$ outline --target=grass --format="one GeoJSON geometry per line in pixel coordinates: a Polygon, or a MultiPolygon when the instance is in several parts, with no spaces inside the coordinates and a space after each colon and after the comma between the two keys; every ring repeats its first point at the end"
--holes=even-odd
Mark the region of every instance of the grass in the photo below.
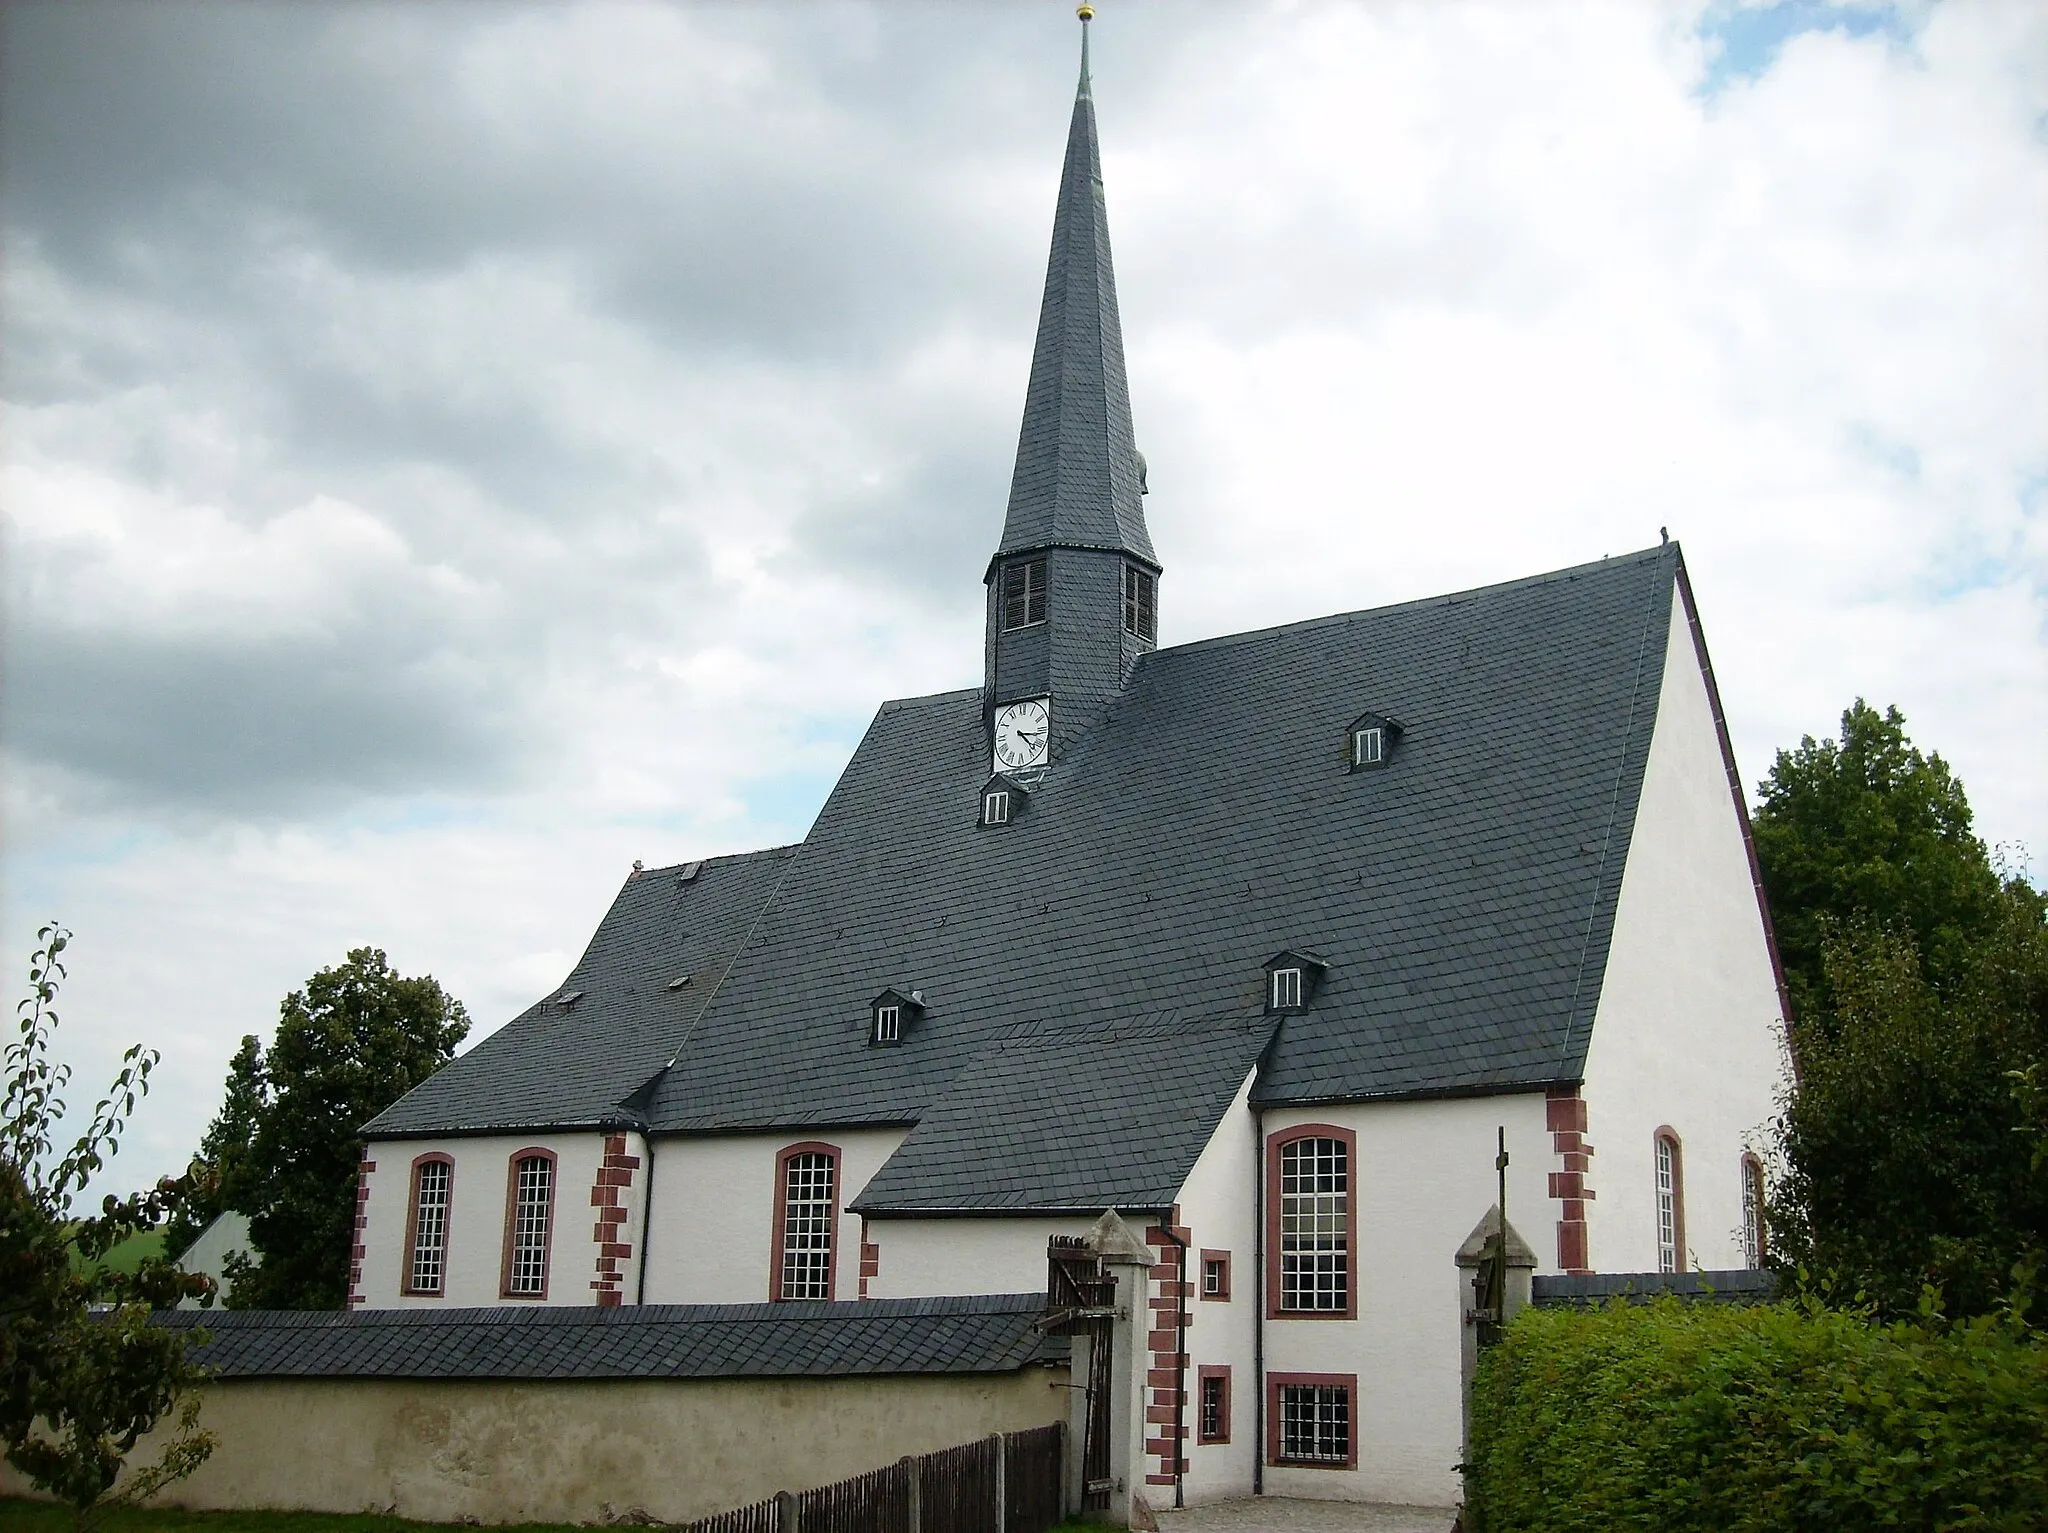
{"type": "MultiPolygon", "coordinates": [[[[241,1511],[200,1512],[148,1507],[116,1509],[95,1519],[94,1527],[110,1533],[409,1533],[409,1529],[442,1531],[459,1525],[464,1533],[493,1533],[472,1525],[431,1524],[377,1515],[345,1515],[299,1512],[241,1511]]],[[[73,1517],[67,1505],[0,1497],[0,1533],[70,1533],[73,1517]]],[[[519,1524],[515,1533],[570,1533],[575,1524],[519,1524]]]]}

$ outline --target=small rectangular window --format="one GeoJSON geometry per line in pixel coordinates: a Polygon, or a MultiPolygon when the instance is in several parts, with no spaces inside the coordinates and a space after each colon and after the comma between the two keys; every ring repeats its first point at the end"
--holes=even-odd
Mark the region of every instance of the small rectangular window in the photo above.
{"type": "Polygon", "coordinates": [[[1046,560],[1039,558],[1006,565],[1002,573],[1002,629],[1009,631],[1044,622],[1046,618],[1046,560]]]}
{"type": "Polygon", "coordinates": [[[892,1043],[900,1041],[900,1007],[896,1005],[886,1005],[877,1008],[875,1023],[875,1041],[882,1043],[892,1043]]]}
{"type": "Polygon", "coordinates": [[[1353,756],[1354,764],[1361,766],[1379,764],[1384,758],[1384,735],[1381,727],[1373,726],[1356,730],[1353,737],[1354,747],[1353,756]]]}
{"type": "Polygon", "coordinates": [[[1352,1461],[1352,1389],[1347,1383],[1281,1383],[1278,1388],[1277,1462],[1346,1468],[1352,1461]]]}
{"type": "Polygon", "coordinates": [[[1150,572],[1127,564],[1124,568],[1123,617],[1125,631],[1147,642],[1156,641],[1156,577],[1150,572]]]}
{"type": "Polygon", "coordinates": [[[1230,1368],[1223,1366],[1204,1366],[1199,1369],[1197,1437],[1201,1444],[1221,1444],[1230,1442],[1231,1413],[1230,1406],[1230,1368]]]}
{"type": "Polygon", "coordinates": [[[988,825],[999,825],[1008,823],[1010,815],[1010,796],[1008,792],[999,790],[986,794],[984,804],[984,823],[988,825]]]}
{"type": "Polygon", "coordinates": [[[1301,1007],[1302,971],[1298,968],[1282,968],[1272,971],[1272,993],[1271,1006],[1273,1010],[1286,1010],[1301,1007]]]}
{"type": "Polygon", "coordinates": [[[1206,1250],[1202,1252],[1201,1273],[1201,1299],[1213,1301],[1228,1300],[1231,1292],[1230,1269],[1230,1255],[1227,1251],[1206,1250]]]}

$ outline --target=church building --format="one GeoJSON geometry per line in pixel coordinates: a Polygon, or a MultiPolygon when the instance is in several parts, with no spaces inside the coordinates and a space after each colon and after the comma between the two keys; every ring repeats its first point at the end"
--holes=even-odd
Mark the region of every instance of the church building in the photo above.
{"type": "Polygon", "coordinates": [[[1741,791],[1694,597],[1675,541],[1499,585],[1162,648],[1156,640],[1169,571],[1146,526],[1146,469],[1134,439],[1085,44],[1009,501],[987,564],[981,682],[965,690],[884,702],[802,843],[632,872],[563,983],[367,1125],[350,1303],[367,1308],[821,1302],[1043,1291],[1049,1243],[1117,1210],[1154,1248],[1145,1460],[1152,1504],[1250,1493],[1450,1504],[1459,1492],[1460,1247],[1497,1202],[1496,1143],[1505,1135],[1508,1215],[1545,1274],[1754,1267],[1762,1173],[1746,1140],[1771,1114],[1785,1007],[1741,791]]]}

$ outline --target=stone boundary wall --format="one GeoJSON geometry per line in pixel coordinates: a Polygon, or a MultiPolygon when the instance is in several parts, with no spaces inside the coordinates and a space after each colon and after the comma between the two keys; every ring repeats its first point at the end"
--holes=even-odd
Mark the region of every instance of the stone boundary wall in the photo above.
{"type": "MultiPolygon", "coordinates": [[[[153,1503],[192,1509],[292,1509],[343,1513],[378,1512],[431,1522],[593,1522],[638,1509],[669,1523],[704,1517],[788,1490],[802,1491],[998,1432],[1020,1431],[1066,1420],[1068,1368],[1037,1364],[1007,1373],[839,1377],[523,1381],[312,1378],[221,1380],[206,1389],[201,1421],[221,1439],[211,1461],[153,1503]]],[[[22,1477],[0,1462],[0,1495],[31,1495],[22,1477]]],[[[131,1462],[152,1462],[155,1442],[145,1438],[131,1462]]]]}

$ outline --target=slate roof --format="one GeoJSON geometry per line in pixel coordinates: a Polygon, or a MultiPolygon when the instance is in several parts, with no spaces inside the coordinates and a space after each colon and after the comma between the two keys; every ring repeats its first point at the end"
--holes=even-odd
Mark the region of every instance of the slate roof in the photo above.
{"type": "Polygon", "coordinates": [[[1532,1302],[1539,1307],[1589,1307],[1620,1298],[1632,1304],[1647,1303],[1665,1294],[1691,1301],[1743,1304],[1766,1303],[1777,1297],[1778,1275],[1768,1270],[1731,1269],[1710,1271],[1540,1275],[1532,1277],[1532,1302]]]}
{"type": "Polygon", "coordinates": [[[152,1323],[176,1328],[206,1327],[213,1339],[190,1355],[228,1379],[279,1377],[538,1380],[774,1377],[1007,1372],[1067,1357],[1065,1338],[1039,1337],[1031,1327],[1045,1305],[1043,1294],[729,1305],[656,1305],[607,1308],[527,1306],[438,1310],[157,1312],[152,1323]]]}
{"type": "Polygon", "coordinates": [[[1062,173],[1046,280],[1005,526],[996,557],[1020,550],[1059,546],[1122,550],[1158,566],[1142,512],[1139,461],[1135,446],[1084,33],[1084,54],[1062,173]]]}
{"type": "Polygon", "coordinates": [[[1271,1021],[1190,1029],[1170,1017],[1095,1027],[1026,1027],[992,1045],[927,1109],[908,1138],[850,1206],[855,1212],[1098,1212],[1104,1208],[1155,1210],[1171,1207],[1196,1159],[1274,1032],[1271,1021]]]}
{"type": "Polygon", "coordinates": [[[402,1098],[367,1126],[371,1136],[591,1126],[620,1117],[623,1104],[671,1060],[796,850],[780,848],[641,872],[625,882],[577,965],[561,986],[402,1098]],[[583,992],[567,1010],[555,999],[571,991],[583,992]],[[689,984],[671,988],[685,974],[689,984]]]}

